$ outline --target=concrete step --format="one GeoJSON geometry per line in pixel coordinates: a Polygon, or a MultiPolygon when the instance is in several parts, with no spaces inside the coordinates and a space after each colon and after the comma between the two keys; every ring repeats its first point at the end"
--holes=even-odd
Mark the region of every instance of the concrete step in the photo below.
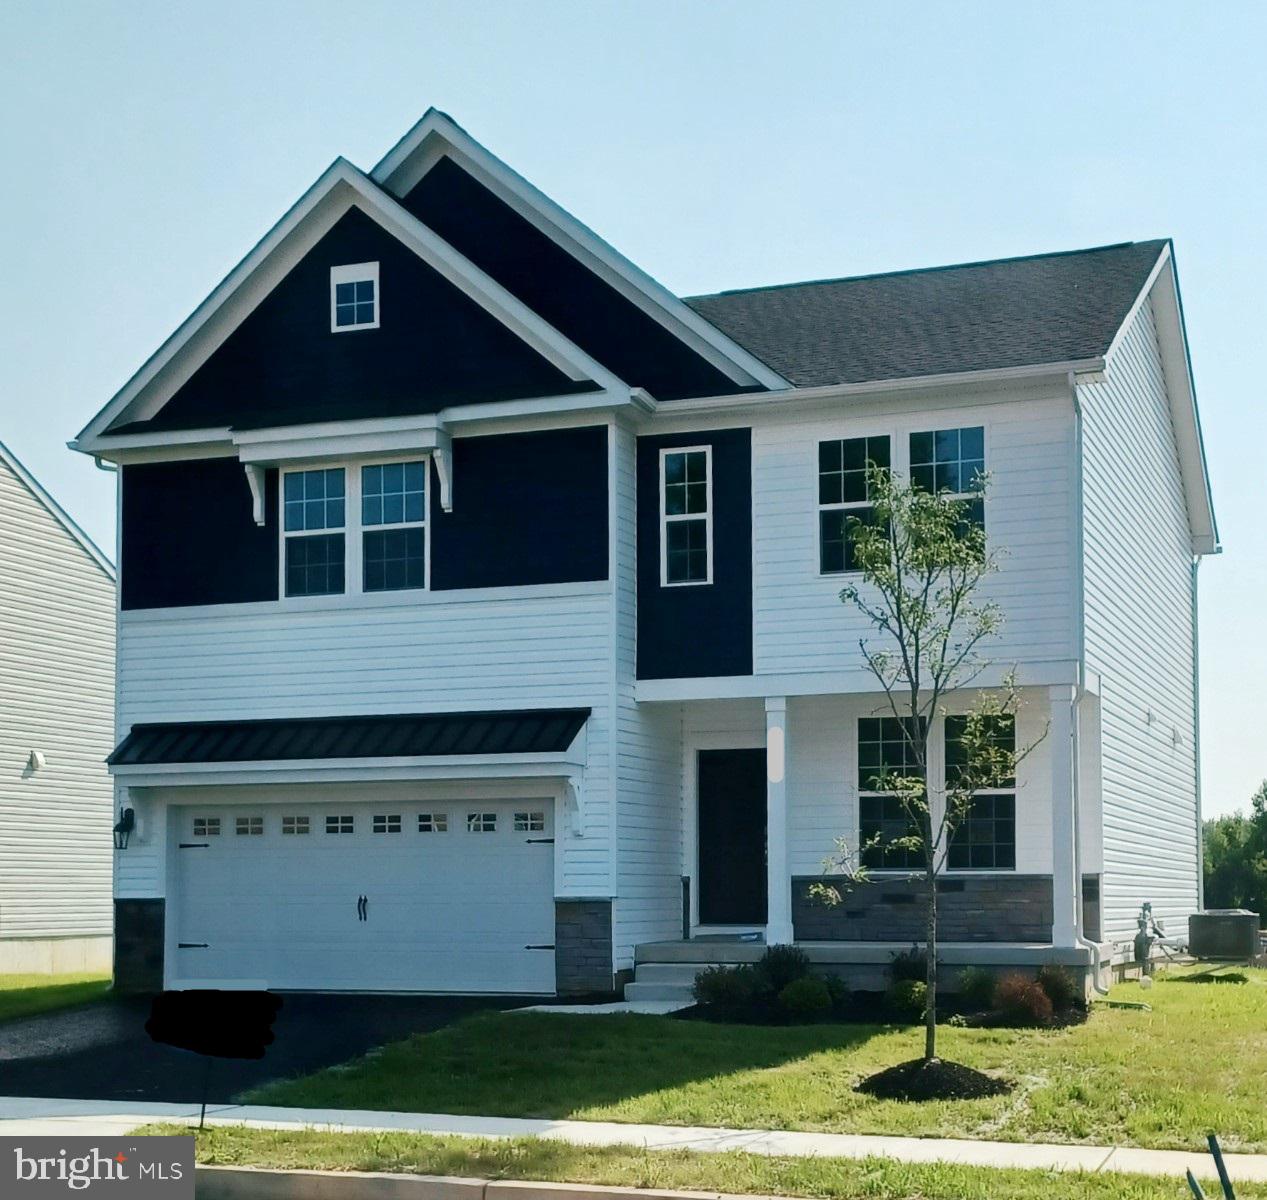
{"type": "Polygon", "coordinates": [[[624,999],[628,1001],[679,1001],[685,1004],[693,1003],[693,999],[690,987],[678,984],[640,982],[636,981],[625,985],[624,999]]]}
{"type": "Polygon", "coordinates": [[[704,965],[697,963],[676,963],[644,962],[637,965],[635,977],[636,981],[642,983],[657,983],[674,984],[689,988],[700,971],[704,969],[704,965]]]}
{"type": "Polygon", "coordinates": [[[635,948],[635,961],[640,968],[643,963],[667,963],[690,964],[701,970],[708,965],[719,963],[731,964],[756,961],[764,954],[766,947],[761,942],[711,941],[698,939],[690,941],[681,941],[639,944],[635,948]]]}

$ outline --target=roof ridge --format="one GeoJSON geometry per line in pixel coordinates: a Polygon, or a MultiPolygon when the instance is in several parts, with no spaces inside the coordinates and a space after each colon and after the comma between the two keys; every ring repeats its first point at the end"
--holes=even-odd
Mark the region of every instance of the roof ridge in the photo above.
{"type": "Polygon", "coordinates": [[[722,290],[683,297],[686,302],[747,294],[862,281],[902,276],[918,275],[1097,253],[1134,247],[1155,245],[1159,248],[1168,242],[1170,238],[1156,238],[1139,241],[1128,241],[1068,250],[1043,252],[1026,255],[1008,256],[926,267],[910,268],[848,276],[829,277],[722,290]]]}

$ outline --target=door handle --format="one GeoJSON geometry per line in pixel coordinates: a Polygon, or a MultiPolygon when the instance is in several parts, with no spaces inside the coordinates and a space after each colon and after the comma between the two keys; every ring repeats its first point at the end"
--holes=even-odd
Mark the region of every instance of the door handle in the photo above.
{"type": "Polygon", "coordinates": [[[357,909],[358,921],[363,922],[368,921],[368,897],[364,895],[360,895],[357,900],[357,909]]]}

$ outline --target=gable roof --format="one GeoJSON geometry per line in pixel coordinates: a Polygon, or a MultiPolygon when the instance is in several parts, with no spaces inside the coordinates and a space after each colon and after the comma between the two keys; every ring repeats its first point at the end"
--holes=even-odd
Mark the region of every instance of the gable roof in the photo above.
{"type": "Polygon", "coordinates": [[[92,540],[51,496],[4,443],[0,441],[0,463],[5,464],[34,497],[82,548],[112,582],[117,578],[114,566],[92,540]]]}
{"type": "Polygon", "coordinates": [[[857,277],[805,282],[690,297],[686,303],[800,387],[872,382],[1012,367],[1078,362],[1103,356],[1130,312],[1168,242],[1157,240],[1074,251],[857,277]]]}
{"type": "Polygon", "coordinates": [[[602,388],[622,388],[619,380],[452,248],[347,160],[337,159],[189,317],[79,433],[71,447],[94,454],[105,447],[97,439],[131,423],[148,420],[211,354],[215,351],[341,214],[356,206],[493,315],[542,356],[576,382],[590,381],[602,388]]]}

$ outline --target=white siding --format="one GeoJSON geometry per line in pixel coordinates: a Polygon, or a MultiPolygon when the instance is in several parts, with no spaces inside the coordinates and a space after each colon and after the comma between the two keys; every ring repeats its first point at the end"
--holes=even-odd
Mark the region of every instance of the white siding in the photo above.
{"type": "MultiPolygon", "coordinates": [[[[439,592],[410,603],[369,608],[356,605],[301,611],[254,605],[223,613],[211,608],[124,613],[120,635],[121,729],[138,722],[293,717],[375,713],[585,706],[594,709],[586,730],[588,758],[583,781],[584,837],[561,828],[562,868],[556,884],[559,895],[609,895],[610,629],[611,589],[605,584],[504,593],[449,601],[439,592]]],[[[161,809],[148,814],[155,827],[118,859],[117,895],[163,895],[161,809]]]]}
{"type": "Polygon", "coordinates": [[[681,718],[677,705],[638,705],[634,699],[636,642],[636,595],[635,440],[631,432],[619,427],[615,432],[615,542],[616,580],[615,653],[617,760],[616,896],[613,915],[615,966],[618,971],[632,966],[633,947],[639,943],[680,937],[682,930],[681,878],[683,822],[680,735],[681,718]]]}
{"type": "Polygon", "coordinates": [[[1089,668],[1101,675],[1101,756],[1105,934],[1113,939],[1133,936],[1139,904],[1150,900],[1158,916],[1170,919],[1169,931],[1183,932],[1187,916],[1196,908],[1198,871],[1194,753],[1193,660],[1189,528],[1153,315],[1146,303],[1128,330],[1103,383],[1078,388],[1084,420],[1086,655],[1089,668]]]}
{"type": "Polygon", "coordinates": [[[112,927],[110,897],[112,790],[104,762],[113,744],[115,590],[113,580],[0,456],[0,723],[0,939],[109,935],[112,927]],[[26,768],[32,750],[45,755],[45,765],[34,773],[26,768]]]}
{"type": "Polygon", "coordinates": [[[980,425],[985,426],[987,468],[992,480],[985,519],[991,546],[999,551],[1003,567],[982,589],[1003,606],[1006,620],[999,636],[983,650],[988,657],[1005,663],[1032,664],[1075,658],[1074,532],[1072,519],[1073,423],[1067,395],[885,415],[784,416],[754,426],[754,625],[756,673],[859,670],[858,638],[869,631],[861,616],[837,601],[843,577],[818,574],[817,452],[820,440],[889,434],[897,463],[904,459],[906,440],[913,431],[980,425]]]}

